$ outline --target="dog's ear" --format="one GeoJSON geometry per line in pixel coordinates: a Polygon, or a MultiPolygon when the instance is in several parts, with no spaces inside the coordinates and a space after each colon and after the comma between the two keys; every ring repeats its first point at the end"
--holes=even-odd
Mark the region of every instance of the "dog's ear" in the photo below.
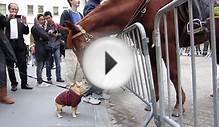
{"type": "Polygon", "coordinates": [[[81,84],[77,81],[75,83],[77,84],[81,84]]]}

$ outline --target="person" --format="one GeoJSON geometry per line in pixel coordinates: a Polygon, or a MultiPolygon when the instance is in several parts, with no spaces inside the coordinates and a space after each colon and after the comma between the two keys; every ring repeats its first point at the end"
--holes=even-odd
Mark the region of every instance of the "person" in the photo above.
{"type": "Polygon", "coordinates": [[[33,36],[35,43],[35,56],[37,65],[36,69],[37,81],[37,85],[40,87],[47,87],[51,85],[47,84],[44,84],[43,81],[42,76],[42,72],[44,65],[45,62],[47,58],[48,53],[46,49],[46,45],[48,44],[49,38],[49,34],[46,32],[45,23],[44,15],[42,14],[38,14],[33,26],[31,29],[31,32],[33,36]]]}
{"type": "MultiPolygon", "coordinates": [[[[77,11],[77,7],[78,8],[80,4],[80,0],[67,0],[71,8],[71,9],[66,10],[65,9],[61,15],[60,21],[60,25],[64,26],[65,28],[65,22],[68,21],[73,22],[71,23],[77,24],[83,17],[83,15],[79,12],[77,11]]],[[[92,104],[96,105],[101,103],[100,100],[94,98],[90,96],[85,97],[87,98],[83,97],[82,100],[91,104],[92,104]]],[[[63,39],[65,43],[67,39],[67,32],[65,31],[60,32],[62,33],[62,41],[63,39]]],[[[81,71],[80,65],[77,60],[75,76],[74,76],[75,78],[78,73],[80,69],[81,71]]]]}
{"type": "Polygon", "coordinates": [[[52,15],[50,11],[46,11],[44,14],[44,16],[47,22],[47,30],[50,36],[49,42],[49,46],[50,50],[48,52],[48,57],[46,63],[46,72],[47,80],[51,83],[52,83],[51,72],[51,70],[53,66],[53,61],[55,61],[56,69],[56,81],[59,82],[64,82],[64,81],[61,77],[61,66],[60,64],[61,60],[60,53],[60,49],[61,37],[60,39],[61,34],[59,32],[60,28],[61,29],[60,25],[55,23],[52,19],[52,15]]]}
{"type": "Polygon", "coordinates": [[[35,44],[31,44],[33,45],[30,45],[30,49],[31,61],[31,65],[34,66],[36,65],[35,56],[35,44]]]}
{"type": "Polygon", "coordinates": [[[16,57],[14,53],[14,51],[11,46],[8,39],[7,38],[3,31],[4,31],[4,27],[5,27],[7,22],[6,21],[6,17],[4,15],[0,14],[0,60],[1,58],[0,63],[0,102],[6,104],[11,104],[15,103],[13,99],[9,96],[7,94],[7,83],[6,66],[6,60],[7,56],[11,60],[15,62],[16,62],[16,57]],[[10,56],[6,55],[9,54],[10,56]]]}
{"type": "MultiPolygon", "coordinates": [[[[16,64],[18,68],[21,80],[21,89],[32,89],[32,87],[29,87],[27,83],[27,61],[26,56],[28,52],[26,45],[24,42],[23,34],[27,35],[29,32],[29,28],[26,21],[26,17],[24,16],[16,17],[19,10],[18,5],[15,3],[10,3],[8,6],[9,15],[8,16],[8,22],[6,26],[6,35],[8,38],[13,48],[17,59],[17,63],[16,64]]],[[[18,82],[17,82],[14,70],[14,67],[15,63],[13,62],[7,62],[7,63],[9,78],[11,82],[11,89],[12,91],[16,91],[17,89],[18,82]]]]}
{"type": "MultiPolygon", "coordinates": [[[[104,90],[100,88],[95,86],[96,85],[91,85],[91,87],[87,92],[85,96],[89,99],[86,99],[84,100],[85,102],[89,100],[90,96],[91,96],[97,99],[109,99],[110,97],[111,96],[103,92],[104,90]]],[[[86,16],[88,14],[100,4],[101,4],[102,0],[89,0],[86,4],[83,11],[84,16],[86,16]]]]}
{"type": "MultiPolygon", "coordinates": [[[[65,22],[68,21],[69,21],[76,24],[77,23],[83,18],[83,16],[79,11],[78,13],[77,9],[80,5],[80,0],[67,0],[67,1],[69,4],[71,8],[72,9],[65,10],[62,12],[60,20],[60,25],[64,26],[65,28],[65,22]]],[[[61,37],[63,41],[64,42],[68,42],[66,41],[67,39],[67,32],[65,31],[61,31],[62,37],[61,37]]],[[[62,53],[64,57],[65,55],[65,46],[61,45],[61,55],[62,53]]]]}
{"type": "Polygon", "coordinates": [[[88,1],[85,6],[83,12],[84,17],[85,16],[89,13],[94,9],[97,7],[95,6],[98,6],[101,2],[103,0],[88,0],[88,1]]]}

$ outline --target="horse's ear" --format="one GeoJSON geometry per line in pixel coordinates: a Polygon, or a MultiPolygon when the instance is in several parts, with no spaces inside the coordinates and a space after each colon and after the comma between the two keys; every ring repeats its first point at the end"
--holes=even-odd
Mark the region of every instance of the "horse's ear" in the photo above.
{"type": "Polygon", "coordinates": [[[70,21],[66,21],[65,24],[67,28],[71,31],[72,31],[73,34],[76,34],[78,31],[77,27],[71,22],[70,21]]]}
{"type": "Polygon", "coordinates": [[[73,24],[69,21],[65,21],[65,24],[67,28],[72,29],[73,28],[73,24]]]}
{"type": "Polygon", "coordinates": [[[68,30],[67,41],[67,46],[66,44],[67,48],[68,48],[72,49],[74,46],[74,44],[72,43],[74,43],[72,39],[72,36],[77,33],[77,29],[75,25],[71,22],[70,21],[66,21],[65,23],[65,27],[66,26],[68,30]]]}

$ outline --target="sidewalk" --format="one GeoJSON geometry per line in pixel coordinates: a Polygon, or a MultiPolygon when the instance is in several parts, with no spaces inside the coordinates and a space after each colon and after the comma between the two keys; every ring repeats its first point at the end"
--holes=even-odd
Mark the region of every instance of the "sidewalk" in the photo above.
{"type": "MultiPolygon", "coordinates": [[[[18,90],[15,92],[10,91],[10,82],[8,82],[8,91],[9,95],[15,99],[16,103],[12,105],[6,105],[0,103],[0,126],[3,127],[111,127],[110,122],[107,111],[104,105],[93,105],[82,102],[79,105],[79,109],[80,115],[76,118],[71,117],[71,111],[70,107],[64,107],[63,110],[64,111],[62,119],[57,118],[55,114],[55,110],[54,99],[59,92],[63,91],[63,89],[58,87],[54,86],[43,88],[36,87],[36,80],[28,78],[28,84],[35,88],[32,90],[24,90],[20,89],[20,83],[18,86],[18,90]]],[[[70,78],[73,78],[72,72],[73,74],[74,65],[73,58],[71,52],[67,50],[65,59],[62,63],[62,76],[67,82],[71,82],[70,78]]],[[[28,66],[28,74],[35,77],[35,67],[28,66]]],[[[53,68],[52,72],[53,78],[53,83],[61,85],[66,85],[66,83],[59,83],[55,82],[55,71],[53,68]]],[[[44,79],[46,79],[45,74],[45,68],[43,73],[44,79]]]]}

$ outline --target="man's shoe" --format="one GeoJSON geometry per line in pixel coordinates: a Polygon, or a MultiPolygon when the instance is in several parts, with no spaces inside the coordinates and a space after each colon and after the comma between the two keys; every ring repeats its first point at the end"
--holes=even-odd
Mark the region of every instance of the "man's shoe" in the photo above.
{"type": "Polygon", "coordinates": [[[91,96],[86,96],[88,97],[82,97],[82,101],[87,102],[85,103],[89,103],[93,105],[98,105],[102,102],[100,100],[96,99],[91,96]]]}
{"type": "Polygon", "coordinates": [[[15,102],[12,98],[8,96],[3,96],[5,97],[0,98],[0,102],[6,104],[14,104],[15,102]]]}
{"type": "Polygon", "coordinates": [[[50,87],[51,85],[52,84],[45,83],[41,83],[36,86],[43,88],[44,87],[50,87]]]}
{"type": "Polygon", "coordinates": [[[49,83],[52,84],[52,80],[51,79],[46,81],[49,83]]]}
{"type": "Polygon", "coordinates": [[[11,91],[17,91],[17,86],[12,86],[11,91]]]}
{"type": "Polygon", "coordinates": [[[110,99],[110,95],[109,95],[105,93],[101,94],[97,94],[93,93],[92,96],[93,98],[101,100],[101,99],[108,100],[110,99]]]}
{"type": "Polygon", "coordinates": [[[21,86],[21,89],[25,89],[29,90],[33,89],[33,88],[26,85],[27,86],[21,86]]]}
{"type": "Polygon", "coordinates": [[[58,79],[55,81],[60,82],[66,82],[62,79],[58,79]]]}

